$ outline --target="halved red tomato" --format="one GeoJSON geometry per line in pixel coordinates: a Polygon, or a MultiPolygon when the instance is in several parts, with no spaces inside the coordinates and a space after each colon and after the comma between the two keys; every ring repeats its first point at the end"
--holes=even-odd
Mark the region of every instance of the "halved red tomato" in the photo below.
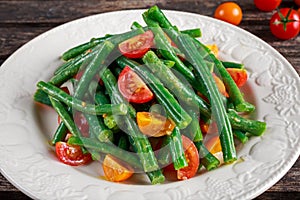
{"type": "Polygon", "coordinates": [[[127,66],[122,71],[119,76],[118,81],[118,87],[120,92],[123,96],[126,99],[130,102],[135,103],[144,103],[148,102],[153,99],[154,96],[150,89],[147,86],[139,76],[127,66]]]}
{"type": "Polygon", "coordinates": [[[183,147],[185,151],[185,156],[187,160],[188,164],[188,166],[181,169],[177,170],[177,177],[179,180],[183,180],[191,178],[196,174],[200,163],[199,160],[199,154],[197,149],[193,142],[187,137],[183,135],[182,134],[182,139],[183,147]]]}
{"type": "Polygon", "coordinates": [[[248,77],[247,72],[245,69],[232,68],[228,68],[226,69],[227,71],[235,82],[238,87],[242,87],[247,81],[248,77]]]}
{"type": "Polygon", "coordinates": [[[65,164],[73,166],[77,166],[82,165],[89,163],[92,159],[90,153],[84,154],[83,153],[80,146],[76,145],[72,145],[68,144],[65,142],[57,142],[55,146],[56,148],[56,154],[59,160],[65,164]]]}
{"type": "Polygon", "coordinates": [[[197,149],[193,142],[187,137],[183,135],[182,136],[183,147],[185,151],[185,156],[187,160],[188,164],[188,166],[178,170],[175,170],[174,167],[173,163],[165,167],[164,167],[163,171],[165,176],[170,180],[185,180],[193,177],[197,173],[200,162],[199,161],[199,154],[197,149]]]}
{"type": "Polygon", "coordinates": [[[103,169],[106,179],[110,181],[117,182],[123,181],[129,178],[133,175],[134,170],[128,165],[120,160],[108,154],[109,155],[106,155],[102,164],[103,169]]]}
{"type": "Polygon", "coordinates": [[[151,48],[153,44],[153,40],[154,36],[152,32],[153,31],[146,31],[145,33],[138,35],[123,42],[119,44],[119,49],[123,56],[130,58],[140,58],[151,48]]]}

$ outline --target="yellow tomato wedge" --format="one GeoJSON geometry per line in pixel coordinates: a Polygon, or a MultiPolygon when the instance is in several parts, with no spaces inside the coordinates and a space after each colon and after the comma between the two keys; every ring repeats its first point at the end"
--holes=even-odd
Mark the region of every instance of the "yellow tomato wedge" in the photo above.
{"type": "Polygon", "coordinates": [[[226,97],[229,97],[228,92],[227,94],[226,88],[222,80],[217,76],[213,73],[213,77],[215,81],[217,86],[220,93],[226,97]]]}
{"type": "Polygon", "coordinates": [[[153,112],[137,112],[137,123],[139,128],[142,133],[148,136],[154,137],[158,137],[171,134],[175,126],[174,122],[171,120],[157,113],[153,112]]]}
{"type": "Polygon", "coordinates": [[[134,170],[128,165],[122,161],[108,154],[105,157],[103,162],[102,165],[105,176],[107,180],[115,182],[120,182],[126,180],[132,176],[134,172],[134,170]]]}
{"type": "Polygon", "coordinates": [[[212,52],[215,56],[216,57],[218,57],[219,53],[219,50],[217,45],[213,44],[211,45],[206,45],[212,52]]]}
{"type": "Polygon", "coordinates": [[[208,140],[205,142],[205,145],[209,152],[213,154],[220,162],[222,165],[223,161],[223,154],[221,145],[220,141],[219,136],[214,136],[212,137],[208,140]]]}

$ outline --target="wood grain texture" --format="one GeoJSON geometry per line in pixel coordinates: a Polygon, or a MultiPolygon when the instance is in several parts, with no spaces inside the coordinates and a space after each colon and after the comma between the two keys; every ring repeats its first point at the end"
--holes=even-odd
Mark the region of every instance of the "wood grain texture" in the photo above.
{"type": "MultiPolygon", "coordinates": [[[[66,22],[83,17],[95,14],[126,9],[134,9],[147,8],[155,4],[159,6],[163,9],[177,10],[191,12],[209,16],[213,16],[214,10],[221,1],[191,0],[159,0],[155,1],[145,0],[121,0],[81,1],[77,0],[59,1],[32,0],[26,1],[6,1],[0,0],[0,65],[15,51],[24,44],[40,34],[66,22]]],[[[243,21],[239,26],[255,35],[268,43],[278,51],[289,61],[300,75],[300,58],[299,54],[300,46],[300,36],[288,41],[279,40],[274,37],[269,30],[269,22],[272,12],[268,13],[258,11],[255,7],[252,0],[239,0],[238,2],[243,10],[243,21]]],[[[282,199],[300,199],[300,158],[282,179],[263,194],[256,198],[259,200],[282,199]]],[[[30,199],[12,185],[0,174],[0,199],[30,199]]],[[[281,7],[289,7],[293,5],[292,1],[284,0],[281,7]]]]}

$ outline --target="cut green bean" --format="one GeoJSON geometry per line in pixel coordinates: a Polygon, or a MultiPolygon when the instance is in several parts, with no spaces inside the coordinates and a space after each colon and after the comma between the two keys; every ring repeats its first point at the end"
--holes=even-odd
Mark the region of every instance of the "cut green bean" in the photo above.
{"type": "Polygon", "coordinates": [[[149,51],[144,55],[143,60],[144,62],[150,71],[151,69],[152,73],[154,73],[173,94],[184,103],[193,107],[199,107],[201,114],[205,115],[206,117],[210,116],[210,109],[207,103],[197,95],[195,93],[191,88],[187,86],[167,67],[163,64],[153,51],[149,51]]]}
{"type": "Polygon", "coordinates": [[[207,52],[214,63],[217,71],[216,73],[220,74],[220,75],[229,94],[230,99],[233,103],[235,107],[235,109],[239,112],[251,112],[255,110],[255,106],[245,101],[243,96],[241,92],[236,84],[226,69],[222,64],[220,60],[217,59],[213,53],[211,53],[211,50],[197,40],[194,39],[194,44],[199,48],[203,48],[203,50],[207,51],[207,52]]]}
{"type": "MultiPolygon", "coordinates": [[[[75,136],[80,136],[81,134],[79,130],[77,128],[72,118],[69,114],[68,112],[63,105],[59,101],[52,97],[49,97],[52,104],[52,105],[60,117],[63,122],[70,132],[71,133],[75,136]]],[[[61,128],[63,128],[62,126],[61,128]]]]}
{"type": "Polygon", "coordinates": [[[230,121],[229,120],[219,92],[214,80],[203,59],[196,46],[195,46],[193,38],[187,35],[182,34],[178,38],[178,42],[182,51],[183,51],[193,65],[196,76],[201,80],[202,80],[208,92],[208,97],[211,104],[212,115],[216,120],[219,132],[220,139],[223,153],[224,161],[226,163],[234,162],[237,158],[236,153],[230,121]]]}
{"type": "Polygon", "coordinates": [[[181,33],[185,34],[190,35],[190,36],[195,38],[203,36],[202,35],[202,33],[200,28],[193,28],[195,29],[182,30],[181,33]]]}
{"type": "Polygon", "coordinates": [[[61,58],[66,61],[77,56],[90,49],[94,47],[102,42],[107,39],[113,36],[111,35],[106,35],[106,36],[98,38],[93,38],[88,42],[77,46],[70,49],[62,54],[61,58]]]}
{"type": "Polygon", "coordinates": [[[266,123],[264,122],[259,121],[255,120],[247,119],[240,116],[238,114],[235,110],[231,109],[229,109],[228,112],[228,116],[233,128],[241,131],[249,133],[252,135],[257,136],[261,136],[264,132],[266,129],[266,123]]]}
{"type": "Polygon", "coordinates": [[[244,144],[248,141],[248,137],[243,132],[239,130],[233,130],[233,133],[236,138],[241,142],[244,144]]]}
{"type": "Polygon", "coordinates": [[[225,61],[221,61],[224,67],[227,68],[231,68],[244,69],[244,64],[240,63],[232,62],[225,61]]]}
{"type": "Polygon", "coordinates": [[[52,107],[51,101],[50,100],[48,94],[43,91],[44,90],[38,89],[37,89],[35,93],[33,98],[34,98],[35,101],[41,103],[52,107]]]}
{"type": "Polygon", "coordinates": [[[97,105],[87,104],[86,102],[78,100],[65,92],[59,88],[56,87],[51,84],[41,81],[37,84],[38,87],[49,95],[55,98],[64,103],[70,107],[78,111],[80,111],[84,113],[96,115],[109,114],[122,115],[126,115],[127,113],[127,106],[124,104],[119,104],[111,105],[113,104],[97,105]]]}
{"type": "Polygon", "coordinates": [[[166,136],[167,142],[166,142],[169,147],[173,163],[175,170],[178,170],[187,166],[188,166],[188,163],[186,159],[183,147],[181,135],[180,130],[179,131],[178,127],[175,127],[171,135],[166,136]]]}
{"type": "Polygon", "coordinates": [[[88,149],[92,149],[99,152],[107,154],[110,154],[116,157],[136,168],[142,169],[140,162],[138,157],[134,155],[134,153],[129,152],[117,147],[114,145],[104,142],[100,142],[90,138],[79,137],[75,137],[73,136],[69,138],[68,143],[70,144],[82,146],[88,149]]]}
{"type": "Polygon", "coordinates": [[[203,141],[199,141],[194,143],[197,148],[199,153],[200,163],[209,171],[210,171],[217,168],[220,164],[220,162],[214,155],[209,152],[202,142],[203,141]]]}

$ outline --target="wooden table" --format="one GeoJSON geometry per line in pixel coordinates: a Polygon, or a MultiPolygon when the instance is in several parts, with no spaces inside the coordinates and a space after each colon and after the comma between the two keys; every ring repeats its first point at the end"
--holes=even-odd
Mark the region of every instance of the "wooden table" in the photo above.
{"type": "MultiPolygon", "coordinates": [[[[18,48],[38,35],[52,28],[72,20],[91,15],[111,11],[130,9],[146,8],[155,4],[149,0],[139,1],[141,0],[123,0],[83,1],[79,0],[67,1],[48,1],[42,0],[20,1],[2,1],[0,3],[0,65],[18,48]]],[[[238,2],[243,10],[243,21],[239,26],[259,37],[268,43],[281,53],[294,67],[300,75],[300,57],[299,55],[300,37],[287,41],[282,41],[277,39],[270,33],[268,25],[272,13],[259,12],[254,5],[252,0],[239,0],[238,2]]],[[[262,200],[273,199],[291,199],[300,198],[300,158],[289,171],[281,180],[268,190],[257,198],[262,200]]],[[[166,9],[185,11],[211,16],[220,1],[190,0],[176,0],[172,1],[168,0],[159,0],[155,3],[165,10],[166,9]]],[[[0,199],[30,199],[12,185],[0,174],[0,199]]],[[[283,1],[282,7],[289,7],[293,5],[292,0],[288,1],[283,1]]]]}

